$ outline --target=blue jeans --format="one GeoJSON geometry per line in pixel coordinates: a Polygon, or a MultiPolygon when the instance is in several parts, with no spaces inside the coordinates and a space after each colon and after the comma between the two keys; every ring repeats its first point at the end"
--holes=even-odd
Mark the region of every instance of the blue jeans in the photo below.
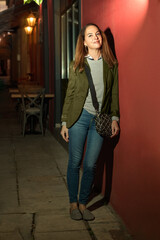
{"type": "Polygon", "coordinates": [[[67,174],[67,180],[70,202],[70,203],[77,202],[85,205],[87,202],[93,181],[96,164],[102,145],[103,141],[103,137],[98,134],[95,127],[94,115],[90,114],[84,108],[80,117],[76,123],[69,129],[69,158],[67,174]],[[79,179],[79,175],[82,158],[84,153],[84,149],[86,140],[87,140],[85,154],[83,160],[83,172],[80,187],[79,198],[78,202],[79,179]]]}

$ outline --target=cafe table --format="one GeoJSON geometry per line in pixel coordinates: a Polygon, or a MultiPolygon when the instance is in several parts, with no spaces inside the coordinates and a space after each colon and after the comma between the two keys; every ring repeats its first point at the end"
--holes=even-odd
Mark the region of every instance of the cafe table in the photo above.
{"type": "MultiPolygon", "coordinates": [[[[12,93],[11,96],[12,99],[21,99],[22,97],[20,93],[18,92],[16,93],[12,93]]],[[[45,93],[45,99],[53,99],[54,98],[54,94],[50,93],[45,93]]],[[[32,98],[36,97],[37,94],[35,93],[28,93],[27,95],[32,98]]]]}
{"type": "Polygon", "coordinates": [[[9,92],[10,94],[15,93],[19,93],[19,89],[17,88],[9,88],[9,92]]]}

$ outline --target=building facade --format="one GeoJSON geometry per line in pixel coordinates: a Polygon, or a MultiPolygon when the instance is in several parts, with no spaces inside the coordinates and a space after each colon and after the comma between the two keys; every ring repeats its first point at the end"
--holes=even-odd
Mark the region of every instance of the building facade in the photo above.
{"type": "MultiPolygon", "coordinates": [[[[90,22],[96,23],[106,34],[113,50],[117,57],[119,64],[120,117],[120,125],[121,129],[120,138],[115,142],[106,142],[107,147],[103,148],[103,152],[100,156],[103,162],[101,171],[97,168],[103,178],[95,182],[124,222],[136,240],[148,240],[152,239],[156,240],[160,239],[159,227],[160,217],[160,177],[159,173],[160,165],[159,136],[160,128],[159,124],[160,118],[159,106],[160,98],[159,92],[160,84],[160,70],[159,65],[160,53],[159,49],[160,35],[159,27],[160,5],[159,0],[137,0],[133,1],[129,0],[80,0],[75,1],[71,0],[44,0],[38,9],[38,23],[32,35],[28,40],[29,45],[33,44],[30,52],[31,70],[34,79],[45,85],[46,91],[56,94],[54,100],[50,105],[49,114],[49,126],[52,132],[56,128],[60,128],[61,122],[61,112],[68,80],[68,70],[69,62],[74,58],[75,46],[78,33],[81,27],[90,22]]],[[[6,56],[11,55],[11,71],[12,81],[17,81],[18,77],[23,77],[28,71],[26,66],[27,52],[27,48],[24,49],[24,45],[27,46],[27,36],[22,33],[21,25],[23,21],[19,12],[20,23],[15,22],[11,19],[7,22],[12,22],[12,29],[15,31],[12,38],[12,51],[6,50],[6,56]]],[[[18,4],[21,2],[12,0],[8,5],[11,9],[6,11],[12,11],[12,3],[18,4]]],[[[25,8],[26,15],[29,13],[25,8]]],[[[99,178],[98,172],[96,177],[99,178]]]]}
{"type": "MultiPolygon", "coordinates": [[[[79,17],[74,19],[72,11],[72,27],[71,24],[71,10],[76,1],[54,1],[48,0],[47,3],[51,12],[47,15],[52,21],[48,29],[50,35],[55,34],[49,37],[50,41],[49,49],[53,48],[52,57],[49,66],[53,64],[54,71],[53,82],[56,97],[55,102],[54,118],[55,126],[59,126],[60,122],[60,117],[63,100],[62,86],[65,86],[65,82],[68,77],[68,66],[69,60],[73,58],[75,43],[68,38],[77,36],[78,26],[74,33],[74,21],[79,20],[79,28],[89,22],[93,22],[99,25],[102,30],[113,36],[116,54],[119,64],[120,111],[121,115],[120,123],[121,129],[120,139],[114,151],[112,180],[110,177],[110,186],[108,190],[109,192],[111,189],[110,202],[137,240],[148,240],[152,239],[157,240],[160,238],[159,228],[160,212],[159,213],[160,197],[159,190],[160,186],[159,167],[160,169],[159,134],[160,130],[159,123],[160,117],[159,108],[160,96],[159,98],[160,78],[159,62],[160,56],[159,46],[160,38],[159,24],[160,4],[158,0],[151,1],[147,0],[140,1],[116,0],[111,1],[107,0],[84,0],[78,1],[78,5],[79,17]],[[69,37],[67,30],[72,33],[69,37]]],[[[106,172],[112,171],[112,167],[106,164],[106,172]]],[[[106,160],[107,152],[107,147],[103,155],[104,161],[106,160]]],[[[105,192],[105,187],[103,183],[102,191],[105,192]]],[[[102,181],[107,184],[105,180],[102,181]]]]}

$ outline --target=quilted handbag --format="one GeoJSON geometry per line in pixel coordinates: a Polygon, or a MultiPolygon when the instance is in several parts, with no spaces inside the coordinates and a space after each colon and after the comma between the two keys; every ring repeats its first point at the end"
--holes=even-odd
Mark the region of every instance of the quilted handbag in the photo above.
{"type": "Polygon", "coordinates": [[[112,121],[111,117],[107,114],[103,113],[97,113],[96,116],[95,120],[96,128],[97,132],[102,136],[110,137],[112,134],[112,121]]]}

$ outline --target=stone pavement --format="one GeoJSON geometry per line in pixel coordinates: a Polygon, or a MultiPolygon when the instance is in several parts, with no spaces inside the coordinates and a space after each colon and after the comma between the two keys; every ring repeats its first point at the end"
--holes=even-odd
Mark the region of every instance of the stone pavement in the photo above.
{"type": "MultiPolygon", "coordinates": [[[[71,220],[69,216],[69,212],[68,195],[66,181],[66,173],[68,154],[64,147],[60,144],[52,134],[48,130],[44,137],[40,135],[26,135],[24,138],[21,134],[19,119],[15,107],[16,102],[11,100],[7,89],[0,92],[0,240],[89,240],[129,240],[131,239],[120,219],[113,210],[110,205],[105,205],[93,211],[96,218],[93,222],[77,221],[71,220]]],[[[102,196],[97,196],[90,204],[102,198],[102,196]]]]}

